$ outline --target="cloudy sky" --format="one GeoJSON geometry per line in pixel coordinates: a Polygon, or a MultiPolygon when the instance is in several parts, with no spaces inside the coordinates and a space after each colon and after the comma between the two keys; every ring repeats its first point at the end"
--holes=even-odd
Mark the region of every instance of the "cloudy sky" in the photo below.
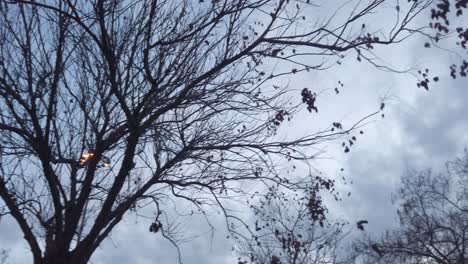
{"type": "MultiPolygon", "coordinates": [[[[416,87],[416,77],[408,74],[398,74],[379,71],[365,63],[358,63],[354,59],[348,60],[342,65],[329,70],[301,75],[290,84],[297,87],[312,86],[323,91],[317,102],[319,113],[317,117],[306,114],[295,117],[292,122],[282,129],[281,133],[304,133],[313,132],[315,128],[329,126],[330,121],[341,121],[344,125],[350,124],[378,108],[382,98],[386,98],[385,118],[376,117],[363,128],[365,134],[358,138],[358,142],[348,154],[343,153],[340,140],[327,144],[325,157],[314,162],[314,166],[330,177],[338,177],[343,175],[354,181],[351,186],[342,187],[342,193],[353,192],[343,202],[330,204],[330,211],[335,216],[352,222],[361,219],[369,219],[368,233],[376,234],[392,226],[396,219],[395,211],[390,202],[391,194],[403,173],[409,169],[421,169],[431,167],[438,170],[443,170],[444,162],[461,154],[468,141],[468,105],[464,102],[468,98],[467,79],[452,80],[449,74],[448,67],[454,56],[435,49],[423,49],[421,39],[414,38],[403,45],[392,47],[378,48],[379,55],[391,64],[406,67],[414,65],[429,65],[432,70],[441,80],[428,91],[416,87]],[[339,95],[335,95],[333,89],[339,80],[345,84],[339,95]],[[340,168],[344,168],[344,172],[340,174],[340,168]]],[[[112,234],[92,259],[92,263],[133,263],[137,264],[158,263],[177,263],[176,249],[159,235],[148,232],[148,221],[130,216],[112,234]]],[[[187,264],[206,263],[235,263],[235,258],[232,254],[230,241],[225,239],[227,234],[222,218],[213,212],[213,222],[217,231],[213,234],[209,232],[209,227],[200,219],[184,223],[185,228],[205,235],[181,245],[182,261],[187,264]]],[[[9,218],[5,217],[0,220],[0,248],[10,250],[9,263],[30,263],[30,257],[27,246],[23,240],[19,229],[9,218]]]]}

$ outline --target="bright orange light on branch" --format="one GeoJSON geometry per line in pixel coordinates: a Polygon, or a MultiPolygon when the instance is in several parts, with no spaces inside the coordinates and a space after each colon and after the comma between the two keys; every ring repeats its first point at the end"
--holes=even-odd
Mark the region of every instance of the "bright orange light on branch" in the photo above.
{"type": "Polygon", "coordinates": [[[80,164],[83,165],[87,163],[94,155],[93,153],[86,153],[82,154],[82,155],[80,159],[80,164]]]}

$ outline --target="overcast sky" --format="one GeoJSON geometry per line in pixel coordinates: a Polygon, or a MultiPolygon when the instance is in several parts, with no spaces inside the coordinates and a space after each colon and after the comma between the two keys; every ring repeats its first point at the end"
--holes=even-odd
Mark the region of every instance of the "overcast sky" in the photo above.
{"type": "MultiPolygon", "coordinates": [[[[464,103],[468,96],[467,79],[452,80],[448,73],[448,65],[453,58],[437,49],[424,49],[420,41],[414,39],[405,44],[391,48],[386,47],[378,50],[389,62],[403,67],[416,64],[429,65],[441,80],[428,91],[416,87],[416,77],[406,74],[397,74],[379,71],[364,63],[349,59],[342,65],[326,71],[298,75],[291,85],[299,87],[310,86],[321,90],[328,89],[321,94],[317,102],[319,113],[316,117],[306,114],[295,117],[292,122],[282,129],[281,133],[303,133],[311,132],[317,127],[326,127],[333,121],[340,121],[346,125],[377,109],[382,98],[390,98],[385,109],[385,118],[375,118],[363,128],[365,134],[360,137],[350,153],[343,153],[340,140],[327,144],[326,159],[317,160],[313,165],[330,177],[341,177],[340,168],[344,168],[343,175],[353,180],[353,185],[341,188],[343,193],[351,191],[352,195],[339,204],[334,203],[330,205],[330,210],[333,215],[353,222],[360,219],[369,219],[368,232],[376,235],[394,224],[396,219],[395,211],[390,202],[390,196],[401,176],[407,169],[421,169],[431,167],[442,171],[445,162],[461,154],[468,141],[468,104],[464,103]],[[345,84],[339,96],[335,95],[333,90],[338,80],[345,84]]],[[[92,263],[133,263],[137,264],[158,263],[177,263],[176,249],[158,235],[148,232],[149,221],[129,216],[113,233],[92,258],[92,263]]],[[[183,262],[187,264],[206,263],[236,263],[232,254],[230,241],[225,238],[227,234],[222,218],[213,213],[213,222],[217,228],[213,237],[208,227],[200,218],[183,224],[188,229],[207,234],[181,246],[183,262]]],[[[9,263],[30,263],[30,257],[27,245],[22,238],[21,232],[8,217],[0,219],[0,247],[10,251],[9,263]]]]}

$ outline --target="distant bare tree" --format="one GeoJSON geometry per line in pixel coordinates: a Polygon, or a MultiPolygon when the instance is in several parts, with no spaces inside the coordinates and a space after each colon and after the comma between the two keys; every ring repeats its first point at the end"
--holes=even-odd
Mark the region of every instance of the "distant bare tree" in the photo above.
{"type": "Polygon", "coordinates": [[[345,243],[344,239],[351,231],[345,221],[329,220],[320,192],[321,190],[338,198],[333,181],[316,178],[316,185],[311,187],[307,193],[297,192],[288,193],[276,188],[271,188],[258,203],[252,205],[256,221],[252,228],[252,237],[237,234],[235,250],[240,257],[238,263],[243,264],[251,263],[264,264],[329,264],[348,263],[353,259],[343,253],[345,243]]]}
{"type": "Polygon", "coordinates": [[[436,264],[459,264],[468,263],[468,151],[464,157],[448,163],[446,174],[435,175],[429,170],[409,173],[402,178],[402,185],[398,190],[396,196],[399,206],[398,213],[400,221],[397,230],[388,231],[381,239],[365,239],[356,244],[356,249],[364,254],[363,263],[390,263],[413,264],[419,263],[436,264]]]}
{"type": "Polygon", "coordinates": [[[3,202],[1,214],[11,216],[18,224],[29,246],[34,263],[86,263],[98,247],[128,212],[153,204],[156,214],[150,230],[171,238],[167,228],[173,221],[167,213],[179,200],[189,202],[203,213],[207,206],[219,206],[229,222],[236,219],[226,207],[232,196],[249,193],[241,184],[281,185],[287,189],[302,189],[316,181],[313,177],[294,180],[280,173],[278,159],[308,161],[318,154],[312,146],[346,135],[360,123],[345,127],[336,122],[305,137],[280,141],[275,135],[277,128],[305,107],[310,112],[318,112],[315,89],[307,87],[293,89],[281,83],[287,76],[332,67],[350,53],[380,68],[373,52],[374,46],[398,43],[424,29],[412,24],[413,19],[429,6],[430,0],[404,1],[391,9],[396,19],[377,28],[364,24],[363,19],[377,12],[383,12],[396,2],[380,0],[341,2],[330,15],[320,14],[321,20],[306,15],[318,6],[311,1],[275,0],[164,0],[142,1],[2,0],[0,4],[0,196],[3,202]],[[300,92],[302,103],[291,101],[300,92]],[[268,66],[281,63],[281,67],[268,66]]]}

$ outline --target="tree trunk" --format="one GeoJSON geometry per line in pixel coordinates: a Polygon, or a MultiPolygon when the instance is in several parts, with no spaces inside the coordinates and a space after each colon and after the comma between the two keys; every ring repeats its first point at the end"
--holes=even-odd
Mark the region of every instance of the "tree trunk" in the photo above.
{"type": "Polygon", "coordinates": [[[40,263],[33,263],[36,264],[84,264],[88,263],[88,258],[84,256],[81,256],[73,254],[74,255],[68,254],[56,254],[52,255],[44,256],[40,263]]]}
{"type": "Polygon", "coordinates": [[[87,264],[94,250],[90,252],[76,251],[77,250],[71,251],[62,245],[58,245],[54,242],[46,246],[46,250],[44,255],[42,259],[41,259],[39,263],[33,263],[36,264],[87,264]]]}

